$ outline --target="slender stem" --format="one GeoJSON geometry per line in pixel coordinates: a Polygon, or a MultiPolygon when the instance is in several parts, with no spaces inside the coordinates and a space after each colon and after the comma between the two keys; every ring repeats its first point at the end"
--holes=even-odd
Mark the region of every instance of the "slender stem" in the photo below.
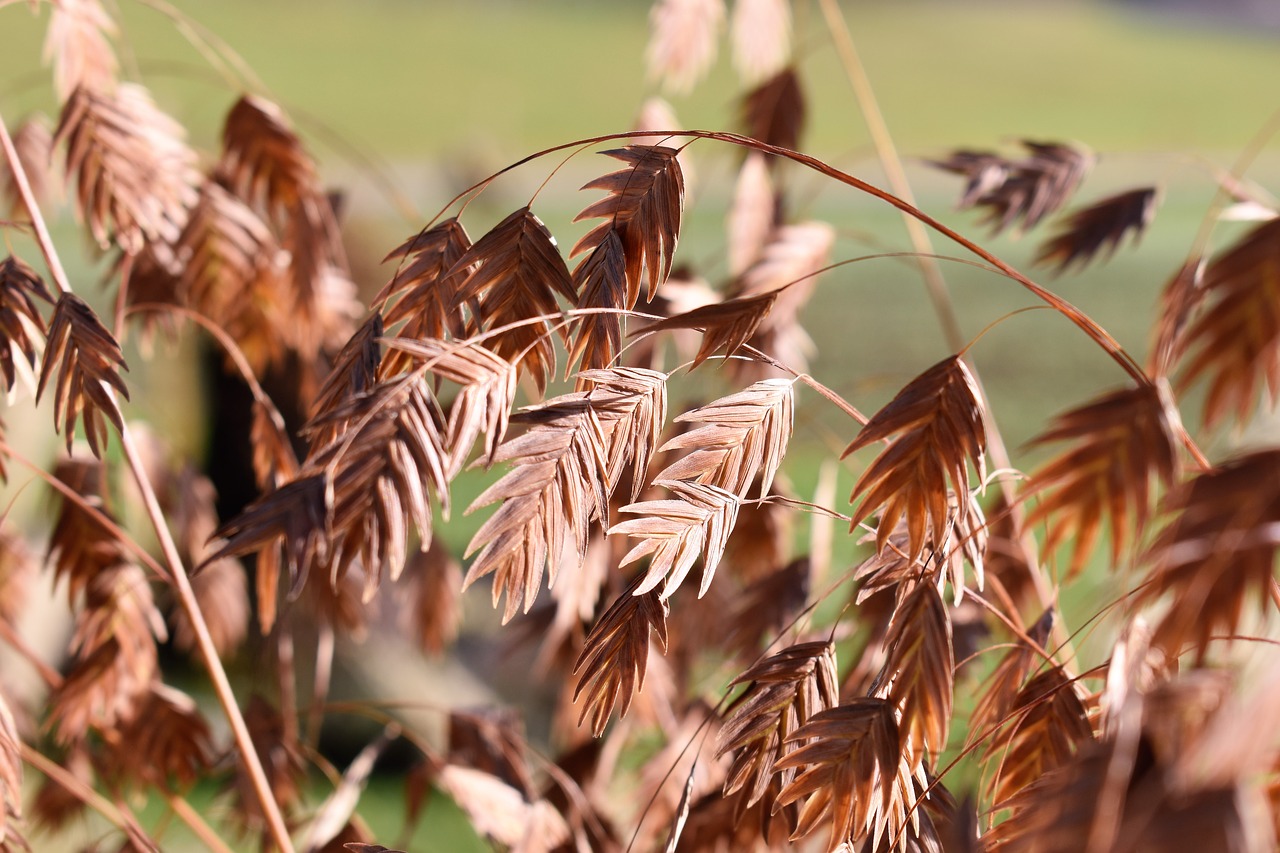
{"type": "MultiPolygon", "coordinates": [[[[838,54],[848,77],[874,146],[891,188],[895,194],[912,205],[916,203],[901,161],[878,104],[875,94],[836,0],[820,0],[821,8],[838,54]]],[[[921,222],[904,212],[904,224],[913,248],[918,255],[918,264],[948,346],[956,352],[964,345],[964,339],[948,289],[938,264],[931,256],[933,250],[927,230],[921,222]]]]}
{"type": "Polygon", "coordinates": [[[164,796],[167,803],[175,815],[214,853],[234,853],[212,828],[184,798],[172,792],[165,791],[164,796]]]}
{"type": "MultiPolygon", "coordinates": [[[[196,636],[197,646],[211,678],[215,692],[229,722],[241,759],[245,764],[272,835],[282,853],[294,853],[288,831],[230,684],[187,574],[130,430],[126,421],[120,431],[120,440],[125,458],[141,495],[146,512],[153,527],[181,605],[186,613],[196,636]]],[[[29,213],[41,251],[60,292],[68,295],[72,290],[51,239],[4,120],[0,115],[0,142],[20,195],[29,213]]],[[[114,390],[102,382],[102,392],[114,401],[114,390]]]]}
{"type": "MultiPolygon", "coordinates": [[[[894,193],[909,204],[915,205],[915,199],[896,148],[842,12],[835,0],[819,0],[824,17],[890,186],[894,193]]],[[[913,249],[917,253],[919,268],[947,345],[954,352],[963,352],[967,347],[948,288],[933,250],[928,231],[921,220],[903,211],[904,224],[913,249]]],[[[1011,510],[1015,527],[1019,534],[1017,544],[1041,605],[1047,607],[1054,601],[1053,591],[1039,562],[1034,538],[1023,523],[1024,516],[1014,486],[1006,480],[1001,480],[999,486],[1005,501],[1011,510]]],[[[988,401],[983,410],[989,452],[994,463],[1001,468],[1011,467],[1011,457],[988,401]]],[[[973,376],[984,399],[988,396],[976,368],[971,364],[973,376]]]]}

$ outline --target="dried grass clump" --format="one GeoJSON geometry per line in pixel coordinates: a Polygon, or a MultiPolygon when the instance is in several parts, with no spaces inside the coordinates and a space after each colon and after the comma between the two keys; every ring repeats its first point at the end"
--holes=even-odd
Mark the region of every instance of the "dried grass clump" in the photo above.
{"type": "MultiPolygon", "coordinates": [[[[93,844],[165,850],[179,820],[210,848],[388,853],[360,817],[361,794],[385,751],[411,756],[403,847],[431,792],[448,797],[494,849],[526,851],[1036,851],[1273,850],[1280,807],[1280,676],[1272,649],[1280,504],[1280,449],[1234,449],[1208,431],[1229,418],[1243,426],[1280,384],[1280,231],[1270,218],[1214,252],[1202,236],[1157,306],[1149,370],[1085,313],[910,202],[801,152],[807,108],[791,32],[812,23],[778,0],[658,0],[649,72],[671,90],[687,90],[709,71],[725,28],[744,89],[738,111],[748,135],[650,126],[539,151],[520,167],[566,148],[598,148],[612,163],[581,189],[596,194],[577,214],[560,216],[541,190],[481,234],[468,203],[503,177],[489,176],[384,255],[395,267],[365,306],[348,267],[335,197],[286,109],[259,94],[231,94],[220,140],[200,157],[139,81],[121,82],[115,20],[96,0],[57,0],[46,7],[58,130],[1,131],[7,198],[30,228],[49,276],[13,255],[0,263],[0,375],[17,417],[28,417],[19,385],[48,397],[63,450],[48,470],[0,440],[0,474],[51,487],[48,523],[27,530],[8,509],[0,533],[0,641],[34,672],[34,684],[0,683],[0,851],[41,849],[48,836],[73,835],[86,809],[106,820],[93,844]],[[848,286],[849,224],[796,217],[801,171],[902,211],[951,355],[894,371],[896,393],[868,418],[857,408],[868,387],[838,373],[805,332],[805,308],[815,289],[848,286]],[[1068,407],[1031,444],[1058,450],[1022,479],[970,356],[983,339],[962,340],[930,233],[949,239],[1062,316],[1115,363],[1125,384],[1068,407]],[[207,336],[217,378],[244,398],[231,453],[198,461],[130,422],[162,392],[126,369],[123,343],[156,333],[207,336]],[[451,685],[415,716],[399,694],[332,703],[340,654],[369,638],[365,664],[407,685],[405,652],[491,661],[498,620],[514,641],[504,709],[459,707],[451,685]],[[92,242],[109,257],[112,313],[74,292],[45,226],[43,162],[57,164],[92,242]],[[718,149],[741,153],[721,247],[687,249],[688,158],[718,149]],[[24,618],[42,570],[69,625],[52,660],[24,618]],[[321,735],[358,714],[382,727],[345,768],[329,765],[321,735]],[[456,555],[454,489],[486,516],[456,555]],[[461,593],[488,578],[498,616],[483,630],[461,593]],[[237,464],[256,494],[224,507],[213,482],[237,464]],[[199,662],[210,681],[188,696],[172,684],[195,680],[169,646],[199,662]],[[187,794],[212,783],[227,793],[203,816],[187,794]],[[168,803],[163,820],[141,819],[134,806],[152,792],[168,803]],[[843,463],[854,482],[847,502],[837,499],[835,469],[843,463]],[[317,798],[311,767],[324,769],[333,789],[317,798]],[[835,561],[837,535],[858,558],[835,561]]],[[[1062,273],[1102,262],[1150,225],[1162,187],[1135,188],[1071,209],[1096,155],[1076,143],[1025,140],[1015,154],[959,149],[934,163],[965,181],[959,208],[977,208],[994,231],[1033,231],[1058,218],[1036,259],[1062,273]]],[[[900,178],[835,3],[821,3],[894,185],[900,178]]]]}

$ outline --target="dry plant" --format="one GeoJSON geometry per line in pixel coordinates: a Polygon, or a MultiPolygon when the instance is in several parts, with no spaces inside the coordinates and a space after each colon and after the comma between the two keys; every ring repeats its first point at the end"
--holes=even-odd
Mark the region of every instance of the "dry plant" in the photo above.
{"type": "MultiPolygon", "coordinates": [[[[515,165],[531,170],[561,150],[594,148],[609,158],[576,219],[590,222],[566,254],[530,200],[473,240],[466,208],[508,169],[475,185],[385,255],[395,268],[366,308],[349,273],[337,210],[310,150],[282,107],[258,90],[232,96],[219,149],[199,155],[139,82],[120,79],[113,14],[95,0],[30,2],[47,20],[58,122],[0,126],[11,203],[46,266],[11,254],[0,266],[0,360],[5,386],[49,397],[66,452],[47,471],[3,443],[8,477],[45,480],[55,496],[47,541],[7,520],[0,529],[0,638],[41,680],[37,691],[0,690],[0,851],[40,849],[89,810],[104,818],[119,849],[160,850],[175,819],[212,850],[385,851],[358,816],[361,791],[391,741],[407,743],[420,765],[405,781],[411,822],[431,789],[450,797],[494,848],[524,851],[1039,851],[1274,850],[1280,797],[1280,754],[1271,722],[1280,711],[1280,667],[1267,649],[1279,604],[1280,448],[1211,459],[1179,414],[1198,405],[1203,430],[1246,421],[1280,383],[1280,220],[1275,213],[1217,251],[1203,237],[1168,286],[1153,325],[1153,364],[1146,368],[1086,314],[911,202],[799,151],[806,108],[788,0],[657,0],[648,62],[657,85],[687,91],[710,67],[726,27],[742,85],[742,134],[649,126],[548,148],[515,165]],[[445,654],[460,631],[462,589],[487,582],[508,630],[541,643],[538,666],[554,694],[552,735],[528,737],[518,710],[439,708],[440,729],[418,732],[367,706],[387,726],[316,801],[307,779],[326,705],[335,639],[365,634],[375,598],[401,603],[402,634],[429,654],[445,654]],[[790,220],[788,198],[802,172],[900,210],[952,355],[919,373],[870,417],[809,373],[801,311],[811,292],[836,278],[838,223],[790,220]],[[1035,439],[1058,453],[1020,482],[968,351],[981,341],[961,339],[930,240],[948,240],[1058,313],[1116,362],[1118,385],[1072,406],[1035,439]],[[243,436],[259,497],[223,519],[209,478],[128,419],[119,401],[149,394],[130,377],[120,341],[132,335],[206,335],[251,401],[243,436]],[[722,287],[707,287],[679,254],[690,149],[739,152],[722,287]],[[107,318],[73,291],[44,223],[51,157],[95,246],[111,258],[113,311],[107,318]],[[786,458],[803,407],[829,407],[846,422],[844,461],[856,478],[847,507],[826,487],[810,502],[795,496],[786,458]],[[46,661],[22,633],[24,598],[41,571],[65,588],[73,623],[62,657],[46,661]],[[499,472],[468,510],[492,508],[462,555],[452,556],[437,533],[455,478],[474,466],[499,472]],[[1087,577],[1107,591],[1090,657],[1078,656],[1057,599],[1087,577]],[[168,644],[197,658],[209,675],[203,704],[168,683],[168,644]],[[233,685],[226,666],[249,641],[277,661],[272,683],[233,685]],[[225,788],[224,806],[202,817],[187,799],[200,783],[225,788]],[[832,535],[866,546],[859,565],[831,565],[832,535]],[[147,823],[134,811],[139,790],[159,795],[167,816],[147,823]],[[709,393],[697,402],[675,396],[688,373],[709,393]],[[806,515],[814,532],[805,553],[793,528],[806,515]]],[[[1152,222],[1160,192],[1149,186],[1077,203],[1095,156],[1077,143],[1025,140],[1016,151],[956,150],[933,164],[964,179],[958,208],[979,208],[993,231],[1052,228],[1036,262],[1056,271],[1095,263],[1152,222]]],[[[835,3],[819,3],[893,182],[902,172],[835,3]]]]}

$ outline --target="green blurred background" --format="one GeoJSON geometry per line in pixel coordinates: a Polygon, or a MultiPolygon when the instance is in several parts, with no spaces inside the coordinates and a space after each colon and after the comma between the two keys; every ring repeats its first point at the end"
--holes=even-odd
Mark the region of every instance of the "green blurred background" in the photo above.
{"type": "MultiPolygon", "coordinates": [[[[1279,108],[1280,31],[1221,3],[980,2],[903,0],[843,4],[847,20],[922,207],[971,237],[985,236],[976,216],[951,211],[960,182],[921,164],[955,147],[1007,147],[1019,138],[1076,140],[1101,156],[1078,201],[1153,182],[1164,187],[1163,205],[1137,250],[1126,244],[1110,263],[1057,279],[1028,270],[1089,313],[1141,359],[1160,288],[1182,261],[1215,192],[1211,168],[1227,168],[1279,108]]],[[[657,91],[644,74],[649,3],[614,0],[472,0],[463,3],[398,0],[177,0],[172,8],[231,46],[294,119],[332,185],[348,194],[347,220],[359,284],[371,295],[390,273],[379,258],[438,212],[460,189],[526,154],[573,139],[629,129],[643,100],[657,91]]],[[[811,372],[863,410],[872,411],[915,375],[948,353],[915,270],[899,261],[878,260],[841,269],[825,278],[804,316],[819,351],[811,372]]],[[[1056,412],[1124,381],[1111,361],[1063,319],[1043,310],[1013,317],[986,335],[973,352],[1010,445],[1017,449],[1056,412]]],[[[187,126],[198,149],[214,150],[222,116],[240,93],[192,47],[159,4],[120,0],[126,73],[146,81],[162,105],[187,126]]],[[[851,91],[816,8],[796,2],[796,57],[810,107],[803,149],[870,181],[884,184],[851,91]]],[[[897,213],[851,190],[796,172],[792,217],[829,220],[841,233],[835,259],[909,247],[897,213]]],[[[697,173],[679,256],[715,282],[724,280],[723,226],[740,154],[699,142],[692,147],[697,173]]],[[[48,73],[39,66],[44,23],[20,4],[4,10],[6,50],[0,54],[0,104],[7,120],[52,103],[48,73]]],[[[967,266],[945,265],[967,337],[1008,312],[1034,303],[1015,284],[967,266]]],[[[805,398],[792,457],[791,483],[801,496],[811,496],[820,459],[852,437],[856,427],[815,399],[805,398]]],[[[737,130],[739,87],[723,52],[712,73],[690,96],[671,100],[685,127],[737,130]]],[[[570,221],[593,195],[576,193],[582,182],[611,168],[600,157],[580,156],[539,195],[538,210],[565,247],[584,230],[570,221]]],[[[525,201],[561,158],[540,160],[499,183],[467,215],[472,235],[525,201]]],[[[163,407],[143,401],[133,411],[170,436],[199,433],[199,407],[166,395],[163,407]]],[[[400,793],[389,783],[366,798],[361,810],[386,840],[397,837],[400,793]]],[[[1001,236],[985,245],[1026,271],[1043,229],[1034,236],[1001,236]]],[[[431,822],[409,850],[486,849],[431,822]]],[[[1269,140],[1247,176],[1264,188],[1280,187],[1280,146],[1269,140]]],[[[134,374],[180,393],[185,379],[134,359],[134,374]]],[[[481,518],[457,517],[440,535],[460,551],[481,518]]],[[[487,622],[487,591],[470,594],[468,617],[487,622]]],[[[1067,604],[1082,618],[1090,613],[1086,588],[1067,604]]],[[[482,484],[462,482],[454,503],[463,507],[482,484]]],[[[1243,226],[1225,225],[1214,239],[1221,246],[1243,226]]],[[[1216,453],[1240,436],[1205,438],[1216,453]]],[[[76,275],[97,275],[86,258],[72,265],[76,275]]],[[[60,241],[77,241],[64,211],[60,241]]],[[[843,499],[853,478],[846,470],[836,492],[843,499]]],[[[847,539],[838,546],[837,564],[853,551],[847,539]]],[[[442,668],[439,685],[461,672],[442,668]]],[[[938,252],[961,254],[938,239],[938,252]]],[[[1015,456],[1029,467],[1036,454],[1015,456]]]]}

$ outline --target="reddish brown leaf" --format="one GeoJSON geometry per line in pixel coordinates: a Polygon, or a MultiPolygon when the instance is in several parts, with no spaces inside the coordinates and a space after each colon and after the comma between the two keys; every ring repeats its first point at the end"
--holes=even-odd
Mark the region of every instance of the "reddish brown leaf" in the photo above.
{"type": "Polygon", "coordinates": [[[128,399],[127,388],[118,371],[127,368],[118,344],[87,303],[71,293],[65,293],[59,298],[51,323],[37,390],[37,399],[42,395],[57,365],[57,377],[54,404],[55,425],[63,433],[69,454],[74,440],[76,421],[83,417],[85,436],[94,455],[99,457],[108,440],[104,416],[119,430],[123,428],[122,416],[113,391],[128,399]]]}
{"type": "Polygon", "coordinates": [[[414,339],[443,338],[448,334],[455,338],[466,337],[462,315],[454,309],[459,278],[470,271],[462,267],[452,275],[448,275],[473,244],[457,218],[451,218],[410,238],[388,254],[384,261],[399,259],[401,264],[392,279],[373,300],[373,307],[384,307],[392,298],[399,297],[387,313],[387,325],[408,321],[401,331],[401,336],[414,339]]]}

